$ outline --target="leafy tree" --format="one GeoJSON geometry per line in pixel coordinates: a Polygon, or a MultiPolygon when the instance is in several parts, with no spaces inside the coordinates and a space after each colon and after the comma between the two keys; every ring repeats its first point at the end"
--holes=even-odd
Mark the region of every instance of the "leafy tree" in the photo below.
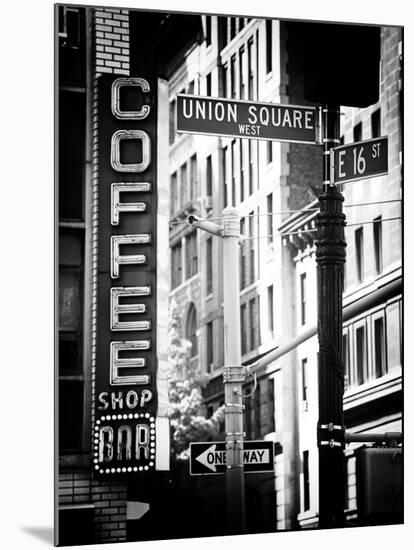
{"type": "Polygon", "coordinates": [[[191,442],[204,441],[210,441],[221,437],[220,432],[220,424],[224,418],[224,406],[217,409],[213,415],[207,419],[200,414],[203,399],[201,389],[208,379],[202,376],[198,362],[190,361],[191,349],[191,342],[183,336],[181,311],[173,298],[170,303],[169,322],[169,399],[170,403],[169,416],[172,434],[171,443],[171,450],[174,458],[187,458],[189,454],[189,446],[191,442]]]}

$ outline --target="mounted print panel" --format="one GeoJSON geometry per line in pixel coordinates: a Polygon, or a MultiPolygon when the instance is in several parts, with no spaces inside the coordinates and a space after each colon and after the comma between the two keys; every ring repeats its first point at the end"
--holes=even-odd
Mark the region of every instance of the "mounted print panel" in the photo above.
{"type": "Polygon", "coordinates": [[[344,538],[348,527],[399,524],[403,523],[403,335],[402,246],[404,56],[403,27],[388,24],[318,22],[272,17],[252,17],[247,14],[158,11],[152,5],[116,7],[105,5],[56,4],[56,180],[59,278],[58,357],[56,368],[56,489],[55,544],[62,546],[240,535],[343,528],[344,538]]]}

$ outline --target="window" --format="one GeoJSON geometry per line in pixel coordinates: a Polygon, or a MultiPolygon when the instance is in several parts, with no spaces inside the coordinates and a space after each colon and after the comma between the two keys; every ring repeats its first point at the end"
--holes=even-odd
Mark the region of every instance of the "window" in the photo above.
{"type": "Polygon", "coordinates": [[[242,47],[239,52],[239,98],[241,99],[245,99],[245,93],[246,89],[245,82],[245,71],[244,69],[246,53],[244,47],[242,47]]]}
{"type": "Polygon", "coordinates": [[[355,244],[356,264],[356,268],[357,278],[358,282],[362,282],[364,274],[363,241],[363,227],[359,227],[355,232],[355,244]]]}
{"type": "Polygon", "coordinates": [[[346,493],[346,508],[349,510],[357,508],[356,489],[356,456],[350,456],[347,460],[347,467],[346,486],[347,484],[346,493]]]}
{"type": "Polygon", "coordinates": [[[250,335],[250,350],[256,349],[260,344],[260,325],[259,304],[258,297],[249,300],[249,313],[250,335]]]}
{"type": "Polygon", "coordinates": [[[68,91],[61,91],[59,97],[59,193],[59,218],[83,220],[83,211],[84,165],[86,105],[85,94],[68,91]]]}
{"type": "Polygon", "coordinates": [[[217,19],[218,44],[218,49],[220,50],[226,46],[228,42],[228,18],[226,17],[218,16],[217,19]]]}
{"type": "Polygon", "coordinates": [[[236,150],[236,140],[233,140],[231,144],[231,172],[232,184],[231,182],[232,188],[232,206],[236,206],[236,150]]]}
{"type": "Polygon", "coordinates": [[[300,316],[301,321],[301,325],[304,325],[306,322],[306,301],[307,297],[306,286],[306,273],[302,273],[301,275],[300,273],[300,298],[301,318],[300,316]]]}
{"type": "Polygon", "coordinates": [[[267,162],[268,164],[272,162],[273,160],[273,142],[269,140],[269,141],[266,142],[267,158],[267,162]]]}
{"type": "Polygon", "coordinates": [[[228,93],[227,79],[228,75],[228,68],[227,64],[226,64],[221,67],[221,75],[222,93],[222,97],[227,97],[228,93]]]}
{"type": "Polygon", "coordinates": [[[212,92],[212,80],[211,73],[210,73],[206,75],[206,94],[207,96],[211,96],[212,92]]]}
{"type": "Polygon", "coordinates": [[[307,358],[303,359],[302,359],[301,363],[302,385],[302,401],[308,401],[308,362],[307,358]]]}
{"type": "Polygon", "coordinates": [[[196,231],[194,231],[186,236],[186,277],[187,279],[195,275],[198,271],[198,263],[197,240],[197,235],[196,231]]]}
{"type": "Polygon", "coordinates": [[[208,322],[206,326],[207,336],[206,340],[207,346],[207,372],[212,372],[213,368],[213,322],[211,321],[209,322],[208,322]]]}
{"type": "Polygon", "coordinates": [[[210,236],[206,241],[206,271],[207,269],[206,278],[206,295],[210,294],[212,291],[213,268],[212,247],[212,239],[210,236]]]}
{"type": "Polygon", "coordinates": [[[354,142],[357,142],[362,140],[362,122],[361,122],[354,126],[353,135],[354,142]]]}
{"type": "Polygon", "coordinates": [[[258,410],[258,436],[261,438],[274,430],[274,419],[272,419],[274,407],[273,384],[273,379],[263,378],[258,383],[256,391],[259,395],[257,406],[258,410]]]}
{"type": "Polygon", "coordinates": [[[185,163],[181,166],[180,171],[180,203],[179,207],[182,208],[185,204],[186,203],[188,194],[187,163],[185,163]]]}
{"type": "Polygon", "coordinates": [[[386,374],[386,363],[385,344],[384,323],[384,319],[382,315],[374,320],[374,359],[375,377],[378,378],[386,374]]]}
{"type": "Polygon", "coordinates": [[[188,85],[188,89],[187,93],[191,95],[193,95],[195,90],[195,83],[193,79],[188,85]]]}
{"type": "Polygon", "coordinates": [[[268,315],[268,330],[272,337],[273,337],[274,333],[274,296],[273,285],[269,285],[267,289],[267,293],[268,315]]]}
{"type": "Polygon", "coordinates": [[[186,327],[186,335],[187,339],[191,342],[191,347],[190,356],[194,357],[198,355],[197,321],[197,315],[196,310],[194,304],[191,304],[188,311],[186,327]]]}
{"type": "Polygon", "coordinates": [[[172,100],[169,105],[169,145],[173,144],[176,138],[176,126],[175,128],[176,120],[175,114],[176,112],[176,100],[172,100]]]}
{"type": "Polygon", "coordinates": [[[273,241],[273,195],[271,192],[267,197],[267,238],[269,244],[273,241]]]}
{"type": "Polygon", "coordinates": [[[248,339],[247,330],[247,305],[248,304],[244,303],[240,305],[240,315],[241,337],[241,352],[243,356],[247,351],[247,337],[248,339]]]}
{"type": "Polygon", "coordinates": [[[371,118],[371,128],[372,138],[376,138],[381,136],[381,111],[382,110],[378,109],[376,111],[372,113],[371,118]]]}
{"type": "MultiPolygon", "coordinates": [[[[274,398],[274,380],[270,378],[263,378],[258,381],[256,390],[250,398],[245,401],[244,423],[247,439],[263,438],[266,435],[275,431],[274,398]]],[[[245,389],[247,393],[252,391],[252,384],[248,384],[245,389]]]]}
{"type": "Polygon", "coordinates": [[[248,99],[254,99],[254,69],[253,46],[253,39],[249,39],[247,47],[248,65],[248,99]]]}
{"type": "Polygon", "coordinates": [[[61,45],[70,48],[79,48],[81,37],[81,12],[77,9],[72,9],[65,6],[59,6],[59,35],[64,38],[64,40],[61,45]]]}
{"type": "Polygon", "coordinates": [[[222,150],[221,156],[222,162],[222,170],[223,192],[223,203],[224,207],[228,206],[228,184],[227,163],[227,147],[223,147],[222,150]]]}
{"type": "Polygon", "coordinates": [[[254,305],[255,299],[251,299],[249,302],[249,327],[250,331],[249,338],[249,350],[253,350],[255,347],[254,343],[255,335],[255,310],[254,305]]]}
{"type": "Polygon", "coordinates": [[[230,62],[230,78],[231,94],[231,98],[235,98],[236,96],[236,56],[232,56],[230,62]]]}
{"type": "Polygon", "coordinates": [[[180,241],[171,248],[171,284],[172,288],[179,286],[182,282],[182,248],[181,241],[180,241]]]}
{"type": "MultiPolygon", "coordinates": [[[[247,282],[247,273],[246,264],[247,260],[246,255],[246,246],[239,246],[240,262],[240,288],[242,289],[246,286],[247,282]]],[[[246,229],[246,219],[242,217],[240,225],[241,235],[245,235],[246,229]]]]}
{"type": "Polygon", "coordinates": [[[349,354],[349,347],[348,331],[344,331],[342,339],[342,353],[343,367],[345,386],[345,391],[352,382],[351,377],[350,367],[349,354]]]}
{"type": "Polygon", "coordinates": [[[382,243],[382,220],[381,216],[374,219],[373,227],[374,241],[374,247],[375,265],[377,274],[381,273],[383,269],[382,243]]]}
{"type": "Polygon", "coordinates": [[[240,140],[240,157],[241,169],[240,174],[241,178],[240,183],[241,201],[245,200],[245,194],[247,190],[246,187],[247,187],[246,182],[248,182],[249,177],[249,173],[248,158],[249,148],[248,150],[249,145],[247,140],[240,140]],[[247,154],[245,153],[247,149],[247,154]]]}
{"type": "Polygon", "coordinates": [[[170,213],[171,217],[174,215],[177,210],[178,204],[178,199],[177,178],[177,174],[176,172],[171,175],[170,190],[170,213]]]}
{"type": "Polygon", "coordinates": [[[391,304],[387,305],[386,312],[386,322],[387,344],[387,358],[388,370],[402,366],[401,365],[401,324],[400,326],[401,321],[400,302],[396,302],[391,304]]]}
{"type": "Polygon", "coordinates": [[[270,433],[275,431],[275,414],[274,410],[275,408],[274,403],[275,405],[274,388],[274,378],[267,378],[267,410],[266,419],[268,424],[267,429],[265,433],[270,433]]]}
{"type": "Polygon", "coordinates": [[[251,411],[251,433],[253,438],[255,439],[260,437],[261,428],[260,417],[260,381],[256,390],[253,394],[251,398],[252,404],[251,411]]]}
{"type": "Polygon", "coordinates": [[[240,202],[244,202],[244,186],[245,166],[245,158],[243,148],[244,150],[244,140],[240,140],[240,161],[239,165],[240,171],[240,202]]]}
{"type": "Polygon", "coordinates": [[[367,353],[366,338],[365,323],[364,325],[357,326],[355,331],[356,345],[356,368],[357,384],[359,385],[364,383],[367,379],[367,353]]]}
{"type": "Polygon", "coordinates": [[[367,314],[365,318],[358,320],[343,329],[343,353],[344,371],[346,375],[346,390],[350,387],[366,383],[368,380],[382,377],[395,368],[401,368],[401,335],[400,300],[386,305],[385,309],[377,309],[367,314]]]}
{"type": "Polygon", "coordinates": [[[84,378],[82,364],[82,337],[83,327],[82,318],[83,310],[82,306],[83,296],[83,232],[76,232],[64,233],[59,234],[59,448],[61,452],[70,452],[79,451],[82,446],[83,424],[83,404],[84,378]]]}
{"type": "Polygon", "coordinates": [[[206,16],[206,30],[205,35],[206,45],[207,47],[211,45],[211,16],[206,16]]]}
{"type": "Polygon", "coordinates": [[[197,155],[195,154],[191,156],[190,163],[190,200],[192,201],[196,199],[198,195],[198,185],[197,162],[197,155]]]}
{"type": "MultiPolygon", "coordinates": [[[[71,86],[75,86],[79,89],[85,87],[86,72],[85,68],[85,8],[78,9],[66,6],[59,6],[59,83],[71,86]]],[[[79,90],[75,93],[79,94],[79,90]]]]}
{"type": "Polygon", "coordinates": [[[237,18],[233,17],[231,17],[230,20],[230,40],[231,40],[235,37],[236,33],[236,22],[237,18]]]}
{"type": "Polygon", "coordinates": [[[255,279],[255,259],[256,261],[255,245],[256,243],[254,237],[254,210],[248,214],[248,223],[249,227],[248,232],[250,239],[249,241],[250,245],[249,250],[250,248],[249,259],[249,284],[253,283],[255,279]]]}
{"type": "Polygon", "coordinates": [[[266,73],[270,73],[272,70],[272,20],[267,19],[266,22],[266,73]]]}
{"type": "Polygon", "coordinates": [[[253,194],[254,182],[255,160],[254,156],[255,154],[254,148],[254,144],[253,140],[249,140],[248,142],[249,162],[249,195],[253,194]]]}
{"type": "Polygon", "coordinates": [[[310,510],[310,487],[309,464],[309,450],[303,452],[303,497],[304,511],[310,510]]]}
{"type": "Polygon", "coordinates": [[[76,452],[80,450],[82,445],[83,400],[83,395],[84,387],[83,380],[65,379],[61,377],[59,381],[59,448],[61,452],[76,452]]]}
{"type": "Polygon", "coordinates": [[[206,159],[206,195],[208,196],[212,196],[212,158],[210,154],[206,159]]]}

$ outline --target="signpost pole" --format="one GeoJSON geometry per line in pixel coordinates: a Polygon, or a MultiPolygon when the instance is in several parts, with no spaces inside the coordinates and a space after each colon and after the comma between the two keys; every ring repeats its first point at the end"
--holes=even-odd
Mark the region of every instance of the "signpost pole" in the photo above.
{"type": "Polygon", "coordinates": [[[240,225],[236,210],[232,207],[227,207],[223,211],[223,271],[224,321],[224,361],[225,415],[226,449],[226,493],[229,534],[243,534],[245,530],[245,502],[244,479],[243,448],[244,433],[243,428],[243,411],[242,384],[245,379],[245,370],[241,363],[240,309],[239,252],[240,225]]]}
{"type": "Polygon", "coordinates": [[[343,195],[330,182],[330,150],[339,144],[340,111],[338,106],[326,105],[323,110],[323,143],[324,149],[323,176],[324,192],[319,196],[320,210],[317,217],[318,237],[316,244],[318,306],[318,329],[319,347],[318,370],[319,404],[318,436],[319,459],[319,528],[337,528],[344,526],[345,484],[345,463],[343,450],[345,438],[343,404],[344,378],[342,356],[342,297],[346,242],[344,236],[345,216],[342,211],[343,195]]]}

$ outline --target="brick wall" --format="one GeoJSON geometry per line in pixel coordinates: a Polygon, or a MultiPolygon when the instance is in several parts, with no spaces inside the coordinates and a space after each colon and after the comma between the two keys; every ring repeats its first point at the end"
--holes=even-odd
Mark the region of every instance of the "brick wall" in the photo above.
{"type": "Polygon", "coordinates": [[[100,73],[112,73],[128,75],[130,66],[129,59],[130,46],[129,43],[129,19],[128,10],[116,9],[95,9],[94,14],[95,45],[96,53],[96,71],[100,73]]]}
{"type": "MultiPolygon", "coordinates": [[[[398,84],[400,73],[398,50],[402,32],[396,28],[387,27],[382,29],[381,44],[381,73],[379,102],[365,109],[349,108],[341,108],[343,113],[341,130],[346,145],[353,142],[353,129],[357,124],[362,123],[362,140],[372,139],[371,116],[377,109],[381,108],[381,136],[388,136],[388,160],[389,168],[388,175],[343,185],[343,192],[346,205],[401,199],[401,171],[400,154],[402,147],[400,114],[399,107],[400,100],[398,84]]],[[[383,271],[401,264],[402,243],[401,238],[401,219],[392,221],[384,221],[382,225],[383,250],[383,271]]],[[[381,214],[383,220],[401,216],[401,203],[395,202],[345,209],[348,225],[371,221],[381,214]]],[[[363,225],[364,244],[363,253],[364,259],[363,282],[367,282],[376,276],[375,266],[373,224],[363,225]]],[[[356,226],[346,228],[346,238],[347,242],[346,289],[351,289],[359,284],[356,267],[355,236],[356,226]]]]}
{"type": "MultiPolygon", "coordinates": [[[[73,506],[89,504],[93,505],[93,534],[95,542],[121,542],[126,540],[126,512],[127,488],[126,484],[107,480],[93,479],[90,469],[61,473],[59,477],[59,506],[73,506]]],[[[97,143],[98,122],[97,117],[97,77],[103,73],[109,73],[123,75],[129,75],[129,19],[128,10],[114,9],[93,9],[92,22],[92,36],[96,41],[92,45],[94,57],[94,84],[92,106],[92,123],[93,161],[92,182],[93,194],[96,201],[97,185],[97,160],[98,156],[97,143]]],[[[97,229],[96,225],[98,218],[94,214],[94,232],[96,241],[97,229]]],[[[94,392],[95,375],[92,371],[92,396],[94,392]]],[[[93,343],[92,348],[92,364],[95,356],[93,343]]],[[[92,319],[93,325],[95,316],[93,312],[92,319]]]]}
{"type": "Polygon", "coordinates": [[[94,516],[96,539],[102,542],[126,541],[126,500],[127,498],[126,485],[122,483],[107,482],[103,483],[93,479],[91,488],[92,494],[92,500],[95,506],[95,514],[94,516]]]}
{"type": "MultiPolygon", "coordinates": [[[[312,144],[300,144],[290,143],[288,147],[287,161],[289,166],[288,174],[286,179],[288,190],[287,207],[293,210],[302,208],[315,199],[322,187],[322,148],[312,144]]],[[[295,105],[305,105],[310,104],[304,98],[304,83],[303,79],[304,61],[297,29],[292,25],[282,25],[281,36],[286,53],[281,60],[282,79],[286,86],[289,103],[295,105]]]]}
{"type": "Polygon", "coordinates": [[[120,483],[108,482],[103,483],[99,480],[92,480],[89,471],[72,471],[67,473],[61,473],[59,477],[59,507],[62,509],[69,506],[76,507],[77,505],[81,506],[85,504],[93,504],[94,508],[94,541],[101,542],[121,542],[126,540],[126,504],[127,494],[125,484],[120,483]]]}
{"type": "Polygon", "coordinates": [[[76,504],[83,504],[91,501],[91,487],[90,476],[88,472],[72,472],[68,473],[62,473],[59,477],[59,505],[76,504]]]}

